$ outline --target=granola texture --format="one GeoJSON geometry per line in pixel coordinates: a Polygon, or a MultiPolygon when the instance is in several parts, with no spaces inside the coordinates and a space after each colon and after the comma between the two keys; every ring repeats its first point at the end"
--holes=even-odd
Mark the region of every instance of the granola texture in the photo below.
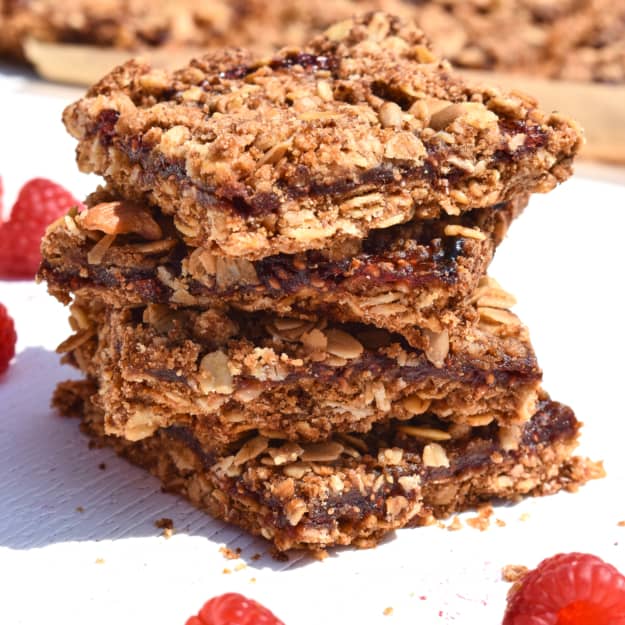
{"type": "Polygon", "coordinates": [[[81,416],[83,429],[98,445],[109,446],[134,463],[152,472],[167,490],[181,494],[196,506],[218,518],[242,527],[273,542],[278,551],[300,548],[314,550],[336,545],[374,546],[385,534],[402,527],[414,527],[492,499],[516,500],[523,496],[551,494],[563,489],[574,490],[581,484],[604,473],[601,466],[573,456],[579,425],[570,409],[542,395],[536,415],[511,439],[494,425],[468,429],[464,436],[450,441],[433,442],[405,432],[395,421],[375,428],[369,435],[344,438],[321,445],[304,447],[275,438],[250,439],[220,455],[204,448],[187,428],[176,426],[159,430],[152,436],[135,443],[105,434],[102,411],[90,400],[96,390],[91,382],[70,382],[59,385],[55,395],[55,405],[66,415],[81,416]]]}
{"type": "Polygon", "coordinates": [[[385,10],[418,23],[428,34],[437,50],[459,67],[493,70],[556,78],[614,83],[625,82],[625,4],[620,0],[536,0],[467,1],[431,0],[416,2],[409,0],[319,0],[315,3],[287,0],[279,2],[200,0],[176,2],[169,0],[66,0],[62,12],[53,0],[0,0],[0,26],[4,35],[0,41],[0,54],[22,58],[22,43],[27,36],[50,42],[76,43],[146,52],[156,48],[178,50],[186,48],[237,46],[252,47],[259,52],[271,55],[280,45],[302,46],[313,35],[335,22],[366,11],[385,10]]]}
{"type": "Polygon", "coordinates": [[[242,50],[224,50],[192,61],[186,68],[168,74],[133,60],[116,69],[89,90],[85,97],[67,108],[63,116],[67,129],[78,141],[78,162],[82,171],[100,173],[123,199],[153,203],[172,218],[187,245],[214,249],[223,255],[254,260],[281,253],[293,254],[337,245],[366,235],[372,230],[491,206],[528,192],[547,192],[571,174],[571,161],[582,143],[579,127],[561,115],[541,112],[530,97],[467,84],[434,55],[421,31],[381,12],[336,24],[301,49],[286,48],[273,59],[260,61],[242,50]]]}
{"type": "Polygon", "coordinates": [[[121,309],[90,310],[87,303],[80,302],[72,306],[72,322],[76,332],[58,348],[69,362],[100,383],[99,399],[106,415],[106,431],[135,441],[153,434],[158,428],[181,424],[190,427],[207,447],[227,444],[253,431],[274,432],[291,441],[323,441],[336,432],[367,432],[374,423],[397,419],[419,426],[419,416],[428,411],[449,423],[470,424],[496,422],[512,426],[528,421],[535,411],[541,376],[526,330],[517,317],[505,309],[475,306],[480,322],[459,326],[456,332],[430,333],[426,351],[412,348],[398,335],[360,324],[341,324],[325,319],[305,320],[224,310],[173,309],[160,305],[121,309]]]}
{"type": "Polygon", "coordinates": [[[110,47],[142,53],[158,47],[175,51],[189,47],[193,48],[235,46],[255,46],[259,52],[268,53],[285,44],[300,44],[309,38],[311,32],[322,29],[334,20],[348,18],[353,12],[354,4],[345,0],[329,3],[321,16],[311,3],[288,0],[272,3],[253,0],[64,0],[62,11],[54,0],[0,0],[0,25],[3,29],[3,37],[0,41],[0,53],[23,58],[22,44],[28,36],[42,41],[110,47]]]}
{"type": "Polygon", "coordinates": [[[298,255],[281,254],[254,261],[223,256],[206,249],[186,246],[170,219],[154,208],[117,200],[102,190],[91,197],[89,210],[62,218],[50,226],[42,246],[43,260],[38,279],[47,280],[49,291],[66,304],[73,293],[83,300],[94,299],[116,308],[156,303],[178,308],[186,306],[217,308],[225,304],[247,311],[270,310],[279,315],[313,320],[319,314],[341,322],[358,322],[401,333],[414,347],[424,347],[423,328],[435,332],[452,329],[471,315],[470,303],[476,302],[508,308],[515,300],[494,282],[483,277],[497,244],[501,241],[509,225],[528,202],[525,195],[503,204],[437,220],[412,222],[372,232],[363,240],[356,239],[333,249],[304,252],[298,255]]]}

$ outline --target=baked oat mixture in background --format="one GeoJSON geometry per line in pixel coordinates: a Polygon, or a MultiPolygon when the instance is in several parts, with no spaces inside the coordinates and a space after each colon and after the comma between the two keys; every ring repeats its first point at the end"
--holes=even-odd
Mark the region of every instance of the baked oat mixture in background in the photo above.
{"type": "Polygon", "coordinates": [[[49,0],[1,0],[0,5],[0,54],[23,59],[25,40],[30,37],[41,41],[110,47],[137,52],[160,48],[176,49],[233,46],[253,47],[257,52],[268,54],[285,45],[301,46],[313,35],[335,22],[363,12],[381,9],[418,22],[432,40],[435,48],[459,67],[521,73],[552,78],[618,83],[625,81],[625,2],[621,0],[433,0],[418,2],[407,0],[322,0],[318,2],[239,0],[184,1],[158,0],[49,0]]]}

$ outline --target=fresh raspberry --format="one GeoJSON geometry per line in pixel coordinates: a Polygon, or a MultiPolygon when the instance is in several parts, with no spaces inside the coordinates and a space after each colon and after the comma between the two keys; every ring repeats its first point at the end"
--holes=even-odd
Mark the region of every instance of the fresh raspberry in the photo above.
{"type": "Polygon", "coordinates": [[[15,354],[15,347],[17,338],[13,320],[8,314],[7,310],[4,305],[0,304],[0,376],[8,369],[9,363],[15,354]]]}
{"type": "Polygon", "coordinates": [[[285,625],[266,608],[255,601],[237,593],[227,593],[211,599],[205,603],[197,616],[193,616],[187,620],[186,625],[285,625]]]}
{"type": "Polygon", "coordinates": [[[53,221],[64,214],[71,208],[81,205],[67,190],[53,182],[42,178],[35,178],[26,183],[22,188],[12,209],[9,221],[0,225],[0,278],[32,278],[36,272],[41,261],[40,244],[47,226],[53,221]]]}
{"type": "Polygon", "coordinates": [[[613,566],[606,563],[596,556],[578,553],[556,555],[541,562],[538,567],[525,575],[517,588],[513,587],[502,625],[625,625],[625,578],[613,566]]]}

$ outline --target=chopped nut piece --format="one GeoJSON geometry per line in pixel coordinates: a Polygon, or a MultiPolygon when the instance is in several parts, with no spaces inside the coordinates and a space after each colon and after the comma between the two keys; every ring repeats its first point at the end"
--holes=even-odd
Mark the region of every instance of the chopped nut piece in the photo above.
{"type": "Polygon", "coordinates": [[[397,128],[401,126],[402,122],[402,109],[394,102],[386,102],[380,107],[379,114],[380,121],[383,127],[392,127],[397,128]]]}
{"type": "Polygon", "coordinates": [[[506,310],[503,310],[499,308],[483,307],[478,307],[478,313],[481,319],[479,320],[491,322],[498,324],[509,325],[513,326],[519,324],[518,318],[512,313],[506,310]]]}
{"type": "Polygon", "coordinates": [[[442,441],[449,440],[453,437],[447,432],[434,428],[401,424],[397,426],[397,429],[411,436],[436,441],[442,441]]]}
{"type": "Polygon", "coordinates": [[[421,484],[421,479],[419,475],[406,475],[402,476],[397,480],[400,486],[406,491],[411,491],[419,489],[421,484]]]}
{"type": "Polygon", "coordinates": [[[268,439],[262,436],[258,436],[251,439],[244,444],[235,456],[233,461],[234,465],[239,466],[255,458],[267,449],[268,445],[268,439]]]}
{"type": "Polygon", "coordinates": [[[290,525],[295,526],[300,522],[304,515],[307,511],[307,507],[305,502],[301,499],[291,499],[285,506],[285,515],[290,525]]]}
{"type": "Polygon", "coordinates": [[[312,469],[311,465],[309,463],[301,462],[285,465],[282,470],[284,474],[295,479],[300,479],[308,472],[312,469]]]}
{"type": "Polygon", "coordinates": [[[432,115],[429,124],[430,127],[436,130],[442,130],[446,128],[457,119],[461,117],[467,120],[469,124],[479,129],[484,129],[497,122],[497,115],[490,111],[481,103],[465,102],[460,103],[456,103],[444,108],[432,115]]]}
{"type": "Polygon", "coordinates": [[[97,265],[101,264],[106,253],[115,241],[116,235],[112,234],[106,234],[94,245],[87,255],[87,262],[91,265],[97,265]]]}
{"type": "Polygon", "coordinates": [[[348,333],[338,329],[328,329],[325,333],[327,337],[327,351],[332,354],[341,358],[352,359],[359,357],[362,353],[364,349],[361,343],[348,333]]]}
{"type": "Polygon", "coordinates": [[[228,357],[221,351],[216,351],[205,355],[200,362],[199,375],[199,383],[201,391],[205,394],[213,393],[228,394],[233,392],[232,377],[228,367],[228,357]]]}
{"type": "Polygon", "coordinates": [[[272,458],[275,465],[277,466],[295,462],[304,453],[304,449],[294,442],[288,442],[278,448],[269,448],[268,453],[272,458]]]}
{"type": "Polygon", "coordinates": [[[412,415],[419,415],[425,413],[428,409],[431,403],[430,399],[421,398],[419,395],[415,394],[404,399],[402,403],[405,409],[412,415]]]}
{"type": "Polygon", "coordinates": [[[522,431],[522,427],[518,425],[510,425],[508,426],[500,426],[498,434],[499,444],[504,451],[513,451],[518,449],[521,441],[522,431]]]}
{"type": "Polygon", "coordinates": [[[314,329],[309,332],[302,335],[301,340],[305,348],[312,352],[322,352],[327,349],[328,339],[324,333],[318,329],[314,329]]]}
{"type": "Polygon", "coordinates": [[[423,462],[425,466],[432,467],[449,467],[450,465],[447,455],[443,447],[436,443],[430,443],[423,448],[423,462]]]}
{"type": "Polygon", "coordinates": [[[485,240],[486,236],[483,232],[476,228],[469,228],[458,225],[453,224],[445,226],[444,231],[445,236],[458,236],[480,240],[485,240]]]}
{"type": "Polygon", "coordinates": [[[403,450],[399,448],[389,448],[381,450],[378,454],[378,461],[382,464],[392,465],[397,465],[401,464],[403,456],[403,450]]]}
{"type": "Polygon", "coordinates": [[[428,359],[435,367],[442,368],[449,352],[449,334],[447,330],[437,333],[427,329],[423,329],[424,334],[428,339],[429,344],[425,352],[428,359]]]}
{"type": "Polygon", "coordinates": [[[344,446],[337,442],[330,441],[328,442],[309,444],[304,447],[304,451],[301,455],[301,460],[308,462],[327,462],[337,460],[340,456],[344,449],[344,446]]]}
{"type": "Polygon", "coordinates": [[[117,201],[98,204],[76,216],[77,223],[86,230],[98,230],[111,235],[133,233],[149,240],[160,240],[163,235],[162,230],[149,211],[141,205],[125,201],[117,201]]]}
{"type": "Polygon", "coordinates": [[[472,427],[478,427],[485,426],[491,423],[494,419],[494,414],[484,414],[482,415],[477,415],[471,416],[466,418],[467,423],[472,427]]]}
{"type": "Polygon", "coordinates": [[[60,354],[70,352],[76,349],[85,343],[93,337],[95,333],[95,329],[86,329],[79,331],[65,340],[56,348],[56,352],[60,354]]]}

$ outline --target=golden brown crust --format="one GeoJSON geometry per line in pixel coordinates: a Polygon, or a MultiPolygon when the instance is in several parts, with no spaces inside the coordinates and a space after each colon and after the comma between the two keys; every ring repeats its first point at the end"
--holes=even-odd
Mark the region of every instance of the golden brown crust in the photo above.
{"type": "Polygon", "coordinates": [[[125,199],[147,199],[171,216],[188,244],[206,247],[211,243],[225,255],[250,259],[322,248],[366,235],[372,229],[490,206],[529,191],[545,192],[570,175],[570,161],[582,143],[577,125],[558,115],[545,115],[530,98],[467,85],[431,53],[422,31],[379,12],[333,27],[302,50],[285,50],[273,61],[256,62],[242,51],[226,51],[207,56],[174,73],[151,72],[149,67],[132,61],[116,69],[88,92],[86,97],[65,109],[66,128],[78,139],[78,162],[82,170],[100,173],[125,199]]]}

